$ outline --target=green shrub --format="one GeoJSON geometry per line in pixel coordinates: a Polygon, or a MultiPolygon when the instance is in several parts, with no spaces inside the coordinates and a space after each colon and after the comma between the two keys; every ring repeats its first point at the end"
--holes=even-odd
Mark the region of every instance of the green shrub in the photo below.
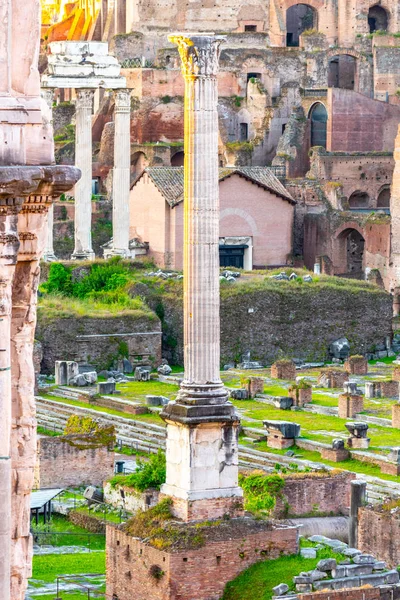
{"type": "Polygon", "coordinates": [[[239,475],[239,481],[244,493],[244,503],[245,509],[256,514],[265,515],[270,515],[276,504],[276,500],[280,495],[285,483],[283,478],[275,474],[267,476],[258,472],[255,472],[247,476],[239,475]]]}
{"type": "Polygon", "coordinates": [[[65,266],[60,263],[52,263],[49,270],[49,276],[47,282],[42,286],[44,290],[48,293],[61,293],[67,295],[72,294],[72,288],[71,269],[65,266]]]}
{"type": "Polygon", "coordinates": [[[157,454],[153,454],[147,462],[141,461],[140,458],[137,462],[137,467],[134,473],[127,475],[117,475],[110,480],[111,487],[124,486],[131,487],[140,492],[142,492],[150,488],[159,489],[166,479],[166,461],[165,454],[160,450],[158,450],[157,454]]]}

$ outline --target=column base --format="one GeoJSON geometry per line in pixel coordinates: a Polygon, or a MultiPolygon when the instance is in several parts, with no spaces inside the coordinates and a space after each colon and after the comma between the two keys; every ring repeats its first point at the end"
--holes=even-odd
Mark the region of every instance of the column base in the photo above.
{"type": "Polygon", "coordinates": [[[54,253],[48,252],[50,253],[44,253],[42,257],[42,260],[45,262],[54,262],[58,261],[58,260],[54,253]]]}
{"type": "Polygon", "coordinates": [[[109,249],[104,249],[104,250],[103,254],[105,259],[108,259],[115,256],[121,256],[122,258],[129,259],[134,259],[135,257],[135,252],[134,250],[130,250],[114,248],[107,248],[109,249]]]}
{"type": "Polygon", "coordinates": [[[74,252],[71,256],[71,260],[82,261],[91,261],[95,260],[95,253],[92,251],[81,251],[79,252],[74,252]]]}
{"type": "Polygon", "coordinates": [[[227,515],[232,518],[239,517],[244,515],[243,501],[243,490],[239,487],[225,488],[221,488],[213,490],[183,490],[169,484],[165,484],[161,487],[160,500],[167,497],[172,500],[172,505],[171,509],[174,516],[185,521],[209,520],[220,519],[227,515]]]}

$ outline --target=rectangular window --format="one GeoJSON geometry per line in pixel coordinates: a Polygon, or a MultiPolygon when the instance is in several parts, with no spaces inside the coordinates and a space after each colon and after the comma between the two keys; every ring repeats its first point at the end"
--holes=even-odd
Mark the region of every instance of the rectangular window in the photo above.
{"type": "Polygon", "coordinates": [[[246,33],[247,32],[256,32],[257,30],[257,26],[255,25],[245,25],[244,29],[246,33]]]}

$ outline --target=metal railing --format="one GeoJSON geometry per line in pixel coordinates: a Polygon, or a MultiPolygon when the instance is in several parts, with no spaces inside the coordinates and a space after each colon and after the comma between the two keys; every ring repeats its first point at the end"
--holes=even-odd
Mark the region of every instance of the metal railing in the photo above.
{"type": "Polygon", "coordinates": [[[133,58],[125,59],[125,60],[121,62],[121,68],[152,68],[156,67],[155,61],[153,60],[148,59],[144,57],[135,57],[133,58]]]}
{"type": "Polygon", "coordinates": [[[83,533],[63,532],[48,530],[50,531],[39,531],[32,529],[31,533],[35,544],[39,546],[50,545],[56,545],[51,543],[51,539],[54,537],[57,542],[57,536],[63,536],[68,539],[71,535],[71,544],[68,544],[68,546],[78,545],[81,547],[87,548],[90,553],[93,549],[93,538],[98,539],[99,536],[105,540],[105,533],[83,533]],[[83,540],[87,540],[87,546],[85,543],[81,543],[77,544],[77,538],[83,538],[83,540]]]}

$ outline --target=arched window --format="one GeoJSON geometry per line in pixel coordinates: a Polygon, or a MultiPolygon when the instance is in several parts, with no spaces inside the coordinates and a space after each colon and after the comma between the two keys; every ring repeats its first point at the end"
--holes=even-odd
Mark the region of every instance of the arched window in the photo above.
{"type": "Polygon", "coordinates": [[[390,187],[388,186],[382,189],[379,193],[377,200],[377,208],[390,208],[390,187]]]}
{"type": "Polygon", "coordinates": [[[369,195],[365,192],[358,191],[354,191],[349,198],[349,209],[365,208],[369,208],[370,206],[370,199],[369,195]]]}
{"type": "Polygon", "coordinates": [[[350,231],[346,239],[347,261],[347,273],[362,273],[363,269],[363,261],[364,249],[365,241],[361,234],[356,230],[350,230],[350,231]]]}
{"type": "Polygon", "coordinates": [[[370,7],[368,14],[368,21],[369,29],[370,33],[380,30],[381,31],[387,31],[388,25],[388,14],[385,9],[378,5],[370,7]]]}
{"type": "Polygon", "coordinates": [[[286,20],[287,40],[286,45],[289,47],[299,47],[299,37],[304,31],[316,28],[317,24],[317,13],[312,7],[306,4],[296,4],[290,7],[289,7],[286,13],[286,20]]]}
{"type": "Polygon", "coordinates": [[[328,81],[328,87],[336,87],[338,88],[354,90],[356,67],[356,60],[353,56],[347,55],[339,55],[331,58],[329,62],[328,81]]]}
{"type": "Polygon", "coordinates": [[[328,117],[326,109],[324,105],[320,103],[316,103],[311,109],[310,113],[311,123],[311,146],[320,146],[326,149],[327,131],[327,117],[328,117]]]}

